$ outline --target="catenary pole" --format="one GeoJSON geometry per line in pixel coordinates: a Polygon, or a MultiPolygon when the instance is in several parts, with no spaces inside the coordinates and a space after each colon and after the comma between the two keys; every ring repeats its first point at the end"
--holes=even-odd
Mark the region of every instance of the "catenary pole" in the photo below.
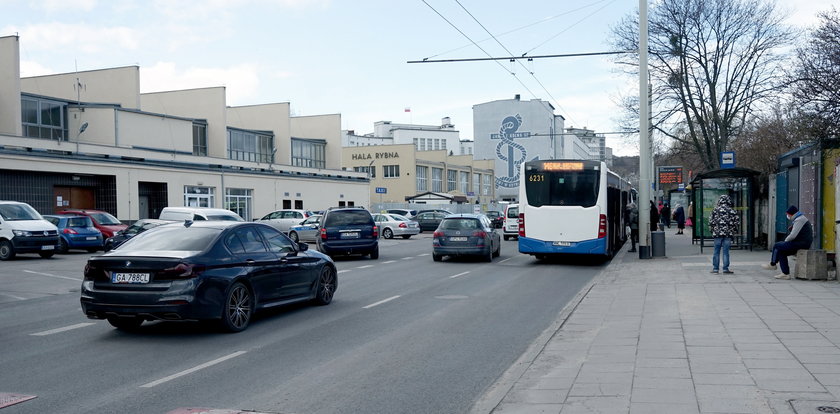
{"type": "Polygon", "coordinates": [[[639,259],[647,259],[651,257],[650,244],[650,221],[649,216],[651,195],[651,160],[650,133],[650,102],[647,98],[649,93],[648,62],[648,0],[639,0],[639,101],[640,105],[639,120],[640,124],[639,131],[640,148],[639,169],[639,198],[638,202],[639,220],[639,259]]]}

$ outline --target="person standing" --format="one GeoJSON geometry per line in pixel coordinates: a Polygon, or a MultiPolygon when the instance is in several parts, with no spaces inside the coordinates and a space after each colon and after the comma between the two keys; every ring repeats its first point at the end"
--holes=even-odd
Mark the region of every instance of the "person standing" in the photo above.
{"type": "Polygon", "coordinates": [[[660,214],[661,220],[664,226],[670,229],[671,221],[671,209],[669,203],[665,203],[662,208],[661,207],[660,214]]]}
{"type": "Polygon", "coordinates": [[[721,252],[723,256],[723,273],[728,274],[734,273],[729,269],[730,259],[729,255],[732,239],[738,231],[739,219],[738,215],[732,207],[732,203],[731,198],[727,195],[721,195],[714,210],[712,212],[709,219],[709,224],[710,230],[714,239],[714,251],[712,261],[713,268],[710,273],[719,273],[721,252]]]}
{"type": "Polygon", "coordinates": [[[693,201],[691,201],[688,206],[688,212],[687,214],[688,218],[686,223],[687,225],[692,227],[695,225],[694,222],[694,206],[693,201]]]}
{"type": "Polygon", "coordinates": [[[791,222],[791,226],[788,228],[789,232],[784,241],[775,243],[773,247],[770,264],[761,265],[765,269],[776,269],[776,263],[780,266],[782,272],[774,277],[778,279],[790,279],[790,271],[787,257],[794,254],[801,249],[809,249],[813,241],[813,230],[810,222],[796,206],[791,205],[786,212],[786,216],[791,222]]]}
{"type": "Polygon", "coordinates": [[[627,252],[636,252],[636,245],[638,241],[639,233],[639,224],[638,220],[639,218],[638,209],[634,202],[630,202],[627,206],[627,222],[631,230],[630,234],[631,242],[631,249],[627,252]]]}
{"type": "Polygon", "coordinates": [[[658,231],[659,215],[657,207],[651,199],[650,204],[649,221],[650,231],[658,231]]]}
{"type": "Polygon", "coordinates": [[[681,204],[677,204],[673,214],[673,217],[676,223],[678,229],[676,234],[679,235],[683,234],[683,230],[685,227],[685,213],[683,208],[681,204]]]}

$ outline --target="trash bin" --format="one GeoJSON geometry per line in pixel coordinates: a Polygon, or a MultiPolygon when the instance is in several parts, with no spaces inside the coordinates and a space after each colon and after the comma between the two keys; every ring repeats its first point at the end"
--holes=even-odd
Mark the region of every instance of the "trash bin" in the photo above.
{"type": "Polygon", "coordinates": [[[651,248],[653,257],[663,257],[666,255],[665,238],[665,231],[655,231],[651,233],[651,248]]]}

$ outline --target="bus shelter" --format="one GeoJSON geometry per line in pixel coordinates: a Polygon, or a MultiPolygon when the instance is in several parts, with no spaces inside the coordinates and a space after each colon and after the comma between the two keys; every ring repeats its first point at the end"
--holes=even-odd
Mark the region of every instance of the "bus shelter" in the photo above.
{"type": "Polygon", "coordinates": [[[714,239],[709,228],[709,219],[721,195],[728,195],[733,203],[733,208],[738,214],[740,219],[738,233],[733,239],[732,247],[738,249],[752,249],[755,226],[755,193],[757,182],[756,178],[761,174],[757,171],[744,168],[729,168],[709,171],[697,175],[692,181],[691,206],[693,210],[692,243],[699,243],[702,252],[704,246],[714,246],[714,239]]]}

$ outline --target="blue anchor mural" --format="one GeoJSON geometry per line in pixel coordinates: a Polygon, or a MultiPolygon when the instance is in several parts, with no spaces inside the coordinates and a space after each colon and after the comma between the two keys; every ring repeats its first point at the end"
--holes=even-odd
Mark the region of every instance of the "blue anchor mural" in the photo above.
{"type": "Polygon", "coordinates": [[[522,123],[522,117],[518,114],[514,116],[508,116],[503,119],[499,134],[491,134],[491,139],[501,139],[496,148],[496,154],[498,159],[507,162],[507,176],[502,176],[496,177],[496,187],[515,188],[519,186],[520,170],[520,165],[526,160],[527,152],[525,147],[515,142],[514,138],[528,138],[531,136],[530,132],[517,132],[522,123]]]}

